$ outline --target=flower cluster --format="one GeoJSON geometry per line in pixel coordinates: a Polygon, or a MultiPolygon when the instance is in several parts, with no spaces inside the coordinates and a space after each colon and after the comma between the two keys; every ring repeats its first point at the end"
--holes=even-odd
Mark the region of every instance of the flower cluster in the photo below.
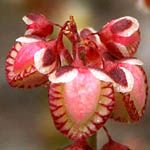
{"type": "Polygon", "coordinates": [[[51,22],[42,15],[34,14],[30,14],[22,18],[27,25],[27,29],[24,35],[16,39],[16,44],[12,47],[6,60],[6,75],[10,86],[18,88],[33,88],[41,86],[48,87],[49,89],[49,107],[56,127],[62,134],[75,141],[82,141],[97,132],[106,122],[110,118],[120,122],[132,123],[137,122],[142,118],[145,107],[148,88],[146,76],[142,67],[143,63],[133,56],[137,51],[140,40],[139,22],[134,18],[128,16],[112,20],[106,24],[103,28],[98,31],[95,31],[91,28],[84,28],[79,32],[77,31],[77,27],[73,17],[66,21],[63,26],[51,22]],[[71,49],[67,49],[64,43],[63,37],[67,37],[73,47],[71,49]],[[58,27],[60,30],[56,38],[50,38],[50,36],[53,32],[54,28],[58,27]]]}

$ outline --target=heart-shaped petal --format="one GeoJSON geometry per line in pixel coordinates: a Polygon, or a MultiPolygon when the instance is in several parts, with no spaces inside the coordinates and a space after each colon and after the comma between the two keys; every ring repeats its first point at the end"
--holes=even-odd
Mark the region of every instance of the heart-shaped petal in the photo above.
{"type": "MultiPolygon", "coordinates": [[[[113,87],[111,83],[109,82],[104,82],[99,80],[87,69],[79,68],[81,69],[75,69],[79,72],[78,73],[73,79],[65,83],[61,83],[55,84],[56,83],[51,83],[49,91],[49,104],[56,128],[62,133],[71,139],[76,140],[84,139],[93,134],[105,123],[111,113],[113,107],[114,95],[113,87]]],[[[67,74],[72,75],[70,72],[67,74]]],[[[67,78],[69,78],[68,75],[67,78]]]]}
{"type": "Polygon", "coordinates": [[[135,18],[127,16],[117,19],[115,19],[106,24],[100,31],[99,34],[101,40],[105,45],[110,53],[114,56],[118,58],[128,58],[133,56],[137,50],[139,44],[140,38],[139,25],[138,21],[135,18]]]}
{"type": "Polygon", "coordinates": [[[26,88],[31,88],[39,86],[43,84],[48,81],[47,77],[45,75],[41,74],[38,72],[37,71],[34,64],[34,54],[42,48],[46,47],[45,46],[45,44],[41,41],[37,41],[39,42],[23,43],[17,42],[12,48],[9,53],[9,54],[6,59],[6,75],[9,83],[11,87],[26,88]]]}
{"type": "Polygon", "coordinates": [[[148,89],[147,85],[147,81],[146,76],[142,67],[138,66],[131,65],[127,64],[122,64],[123,67],[129,70],[132,74],[134,79],[134,83],[132,91],[124,93],[118,93],[116,90],[115,95],[115,105],[114,109],[112,113],[112,118],[115,120],[123,122],[137,122],[142,118],[144,110],[145,110],[146,100],[148,89]]]}

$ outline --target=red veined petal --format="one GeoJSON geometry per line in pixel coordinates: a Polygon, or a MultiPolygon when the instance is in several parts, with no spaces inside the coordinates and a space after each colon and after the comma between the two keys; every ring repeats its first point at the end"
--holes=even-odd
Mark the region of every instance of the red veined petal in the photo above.
{"type": "Polygon", "coordinates": [[[113,87],[111,83],[109,82],[104,82],[99,80],[93,76],[91,72],[87,69],[83,69],[79,68],[81,69],[75,69],[79,72],[78,73],[72,80],[65,83],[51,83],[49,91],[49,104],[51,112],[56,128],[62,133],[68,137],[73,140],[77,140],[84,139],[90,136],[96,132],[99,128],[101,128],[109,117],[111,113],[113,107],[114,95],[113,87]]]}
{"type": "Polygon", "coordinates": [[[51,22],[50,24],[50,22],[45,16],[37,14],[32,13],[28,15],[23,17],[23,21],[27,24],[27,31],[24,33],[27,35],[37,35],[43,37],[45,37],[51,34],[52,34],[53,30],[53,26],[51,22]]]}
{"type": "Polygon", "coordinates": [[[125,93],[121,93],[115,92],[115,105],[114,109],[112,113],[112,118],[117,121],[126,122],[138,122],[142,117],[145,109],[147,93],[148,92],[147,81],[146,76],[142,67],[141,66],[137,66],[126,64],[122,64],[122,66],[129,70],[132,74],[134,79],[134,85],[132,91],[125,93]]]}
{"type": "Polygon", "coordinates": [[[17,42],[12,48],[9,53],[9,54],[6,59],[6,74],[8,82],[9,82],[10,86],[14,87],[23,88],[33,88],[41,85],[48,81],[47,75],[46,77],[45,75],[38,73],[34,65],[34,54],[42,48],[46,46],[43,45],[45,44],[40,41],[40,42],[23,43],[17,42]]]}
{"type": "Polygon", "coordinates": [[[133,56],[137,50],[140,40],[139,24],[137,20],[136,19],[132,17],[131,17],[128,16],[117,19],[115,19],[106,24],[100,31],[99,34],[101,40],[105,45],[110,53],[114,56],[118,58],[128,58],[133,56]]]}

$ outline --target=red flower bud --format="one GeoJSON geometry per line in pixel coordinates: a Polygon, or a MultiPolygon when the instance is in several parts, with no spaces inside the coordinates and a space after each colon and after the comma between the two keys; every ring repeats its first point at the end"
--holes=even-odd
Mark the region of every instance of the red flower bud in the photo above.
{"type": "Polygon", "coordinates": [[[132,57],[135,53],[137,50],[140,40],[139,24],[137,20],[134,18],[130,17],[126,17],[128,16],[117,19],[115,19],[106,24],[98,33],[102,42],[104,43],[108,50],[111,54],[112,55],[118,58],[125,58],[132,57]]]}
{"type": "Polygon", "coordinates": [[[32,13],[28,15],[23,17],[23,21],[27,24],[27,31],[24,33],[27,35],[37,35],[43,37],[45,37],[51,34],[52,34],[53,30],[53,26],[51,22],[49,21],[48,20],[45,16],[37,14],[34,14],[32,13]]]}

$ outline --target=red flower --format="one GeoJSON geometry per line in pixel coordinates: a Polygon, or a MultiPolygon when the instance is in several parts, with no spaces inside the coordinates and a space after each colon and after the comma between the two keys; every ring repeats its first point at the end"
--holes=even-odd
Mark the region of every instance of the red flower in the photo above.
{"type": "Polygon", "coordinates": [[[27,24],[27,31],[24,33],[27,35],[35,35],[43,37],[45,37],[51,34],[52,34],[53,30],[53,26],[51,22],[44,16],[43,15],[35,14],[32,13],[28,15],[23,17],[23,21],[27,24]]]}
{"type": "Polygon", "coordinates": [[[123,18],[115,19],[113,20],[108,23],[99,31],[98,35],[99,35],[101,40],[105,45],[110,53],[114,56],[118,58],[128,58],[133,56],[137,50],[139,44],[140,38],[139,25],[138,21],[134,18],[130,17],[121,17],[123,18]]]}
{"type": "MultiPolygon", "coordinates": [[[[90,28],[84,28],[78,34],[76,23],[71,15],[70,20],[66,21],[63,26],[51,23],[42,15],[31,14],[24,17],[24,21],[28,24],[27,28],[26,35],[17,39],[17,42],[10,51],[6,61],[6,75],[9,83],[12,87],[27,88],[31,88],[43,85],[49,85],[49,106],[56,128],[67,137],[78,142],[84,140],[99,130],[110,117],[117,121],[126,122],[137,122],[142,118],[145,107],[148,88],[146,76],[142,67],[143,63],[139,60],[132,57],[137,50],[140,39],[139,23],[135,18],[129,17],[124,17],[112,20],[98,32],[96,32],[90,28]],[[47,38],[45,37],[52,34],[54,24],[61,29],[58,35],[55,39],[47,38]],[[65,47],[63,39],[65,35],[70,41],[73,49],[69,50],[65,47]]],[[[108,141],[110,142],[104,146],[105,150],[111,148],[126,149],[125,147],[113,141],[108,141]]],[[[74,149],[77,145],[70,147],[70,149],[74,149]]],[[[78,149],[87,149],[82,147],[78,149]]]]}
{"type": "Polygon", "coordinates": [[[8,56],[7,55],[6,64],[6,73],[7,79],[10,85],[10,86],[14,87],[25,88],[31,88],[39,86],[43,84],[48,81],[46,76],[42,74],[39,73],[36,69],[34,63],[34,55],[36,52],[46,48],[45,41],[44,42],[41,38],[33,36],[26,36],[18,38],[16,43],[11,49],[8,56]]]}
{"type": "Polygon", "coordinates": [[[100,71],[94,69],[88,68],[67,67],[63,67],[54,74],[50,75],[49,79],[52,83],[49,89],[49,104],[56,128],[64,134],[71,139],[75,140],[79,140],[84,139],[93,134],[101,127],[102,127],[107,120],[111,114],[113,108],[114,102],[114,91],[113,86],[110,79],[107,75],[100,71]]]}

